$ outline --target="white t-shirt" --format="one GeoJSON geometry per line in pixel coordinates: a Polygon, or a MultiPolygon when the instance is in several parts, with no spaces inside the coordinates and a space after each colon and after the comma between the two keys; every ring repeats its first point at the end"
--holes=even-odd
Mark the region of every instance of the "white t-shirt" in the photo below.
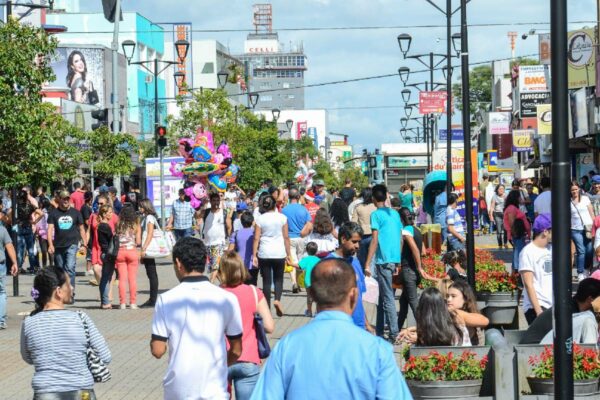
{"type": "Polygon", "coordinates": [[[541,193],[537,197],[534,202],[534,212],[537,214],[551,213],[551,191],[548,190],[541,193]]]}
{"type": "Polygon", "coordinates": [[[257,257],[265,259],[281,259],[286,257],[287,253],[286,253],[282,230],[283,226],[287,223],[287,218],[284,214],[276,212],[267,212],[262,214],[256,219],[256,223],[261,229],[261,233],[257,257]]]}
{"type": "MultiPolygon", "coordinates": [[[[539,305],[547,309],[553,306],[552,267],[552,259],[551,246],[540,248],[532,242],[523,248],[520,255],[519,264],[519,273],[525,271],[529,271],[533,272],[533,284],[537,297],[539,305]]],[[[526,311],[533,308],[526,289],[523,289],[523,310],[526,311]]]]}
{"type": "Polygon", "coordinates": [[[317,253],[331,252],[337,249],[339,245],[338,240],[331,234],[327,234],[323,235],[313,232],[306,238],[306,243],[313,242],[317,244],[318,248],[317,253]]]}
{"type": "Polygon", "coordinates": [[[593,221],[588,208],[592,204],[587,196],[581,196],[579,203],[575,206],[572,200],[570,205],[571,213],[571,228],[574,230],[583,230],[585,225],[592,225],[593,221]]]}
{"type": "Polygon", "coordinates": [[[233,223],[233,232],[236,232],[243,228],[240,218],[236,218],[234,222],[233,223]]]}
{"type": "Polygon", "coordinates": [[[223,209],[218,209],[216,213],[211,212],[210,210],[204,221],[203,229],[204,241],[207,246],[214,246],[222,244],[226,242],[225,226],[225,222],[224,213],[223,209]]]}
{"type": "Polygon", "coordinates": [[[243,332],[240,308],[237,298],[232,294],[210,283],[205,276],[184,278],[178,286],[160,295],[157,301],[152,324],[152,338],[156,340],[167,340],[169,360],[167,371],[163,380],[165,399],[213,399],[222,400],[229,399],[227,388],[228,365],[225,336],[232,338],[241,337],[243,332]]]}

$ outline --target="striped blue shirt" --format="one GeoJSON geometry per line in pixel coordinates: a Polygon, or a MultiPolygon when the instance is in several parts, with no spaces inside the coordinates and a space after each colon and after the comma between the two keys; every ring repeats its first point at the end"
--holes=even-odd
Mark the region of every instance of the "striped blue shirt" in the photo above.
{"type": "MultiPolygon", "coordinates": [[[[21,356],[26,363],[34,365],[35,369],[32,382],[32,387],[35,393],[46,393],[70,391],[93,388],[94,380],[88,368],[86,354],[87,342],[82,320],[76,312],[68,310],[50,310],[40,312],[25,319],[22,324],[21,331],[21,356]]],[[[108,364],[111,360],[110,351],[104,339],[91,320],[86,314],[82,313],[86,321],[90,335],[90,343],[104,363],[108,364]]]]}
{"type": "Polygon", "coordinates": [[[446,223],[448,226],[452,224],[456,232],[462,235],[465,231],[464,225],[461,217],[457,209],[448,205],[446,215],[446,223]]]}

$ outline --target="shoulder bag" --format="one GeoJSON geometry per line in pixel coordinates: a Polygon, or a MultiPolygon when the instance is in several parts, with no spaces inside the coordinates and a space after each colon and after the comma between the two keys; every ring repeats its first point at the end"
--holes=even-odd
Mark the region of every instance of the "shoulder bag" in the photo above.
{"type": "Polygon", "coordinates": [[[95,89],[92,82],[90,80],[90,85],[91,89],[88,93],[88,103],[92,105],[98,104],[99,102],[99,97],[98,93],[95,89]]]}
{"type": "MultiPolygon", "coordinates": [[[[256,311],[254,314],[254,325],[257,341],[259,358],[263,359],[267,358],[270,354],[271,350],[266,333],[264,329],[263,320],[261,315],[256,311]]],[[[256,288],[254,285],[250,285],[252,289],[255,300],[256,308],[258,307],[258,298],[256,288]]]]}
{"type": "Polygon", "coordinates": [[[87,323],[81,311],[77,311],[77,313],[82,322],[85,333],[87,345],[86,350],[86,354],[87,364],[95,382],[100,383],[106,382],[112,378],[111,374],[107,366],[100,358],[93,347],[91,346],[89,330],[87,323]]]}
{"type": "MultiPolygon", "coordinates": [[[[171,255],[171,249],[167,240],[165,234],[161,229],[157,222],[155,223],[152,238],[148,246],[145,251],[145,258],[152,258],[154,259],[167,257],[171,255]]],[[[147,233],[146,224],[147,224],[146,217],[143,224],[142,244],[146,243],[147,233]]]]}
{"type": "Polygon", "coordinates": [[[109,261],[114,261],[117,257],[119,252],[120,244],[119,235],[115,233],[112,237],[109,243],[105,257],[107,257],[109,261]]]}
{"type": "Polygon", "coordinates": [[[593,225],[589,224],[585,224],[579,211],[576,205],[575,205],[572,200],[571,203],[576,210],[577,213],[581,221],[584,228],[586,238],[591,240],[592,239],[593,239],[592,229],[593,225]]]}

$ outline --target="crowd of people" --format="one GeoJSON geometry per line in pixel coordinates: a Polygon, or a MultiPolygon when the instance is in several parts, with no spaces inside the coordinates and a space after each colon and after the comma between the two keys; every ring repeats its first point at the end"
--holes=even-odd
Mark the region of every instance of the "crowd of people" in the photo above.
{"type": "MultiPolygon", "coordinates": [[[[11,273],[18,274],[26,256],[29,260],[29,271],[36,274],[32,294],[37,308],[23,323],[21,346],[23,359],[36,367],[32,386],[37,400],[49,399],[53,393],[87,394],[94,399],[93,380],[85,361],[87,349],[92,348],[106,365],[111,357],[105,340],[85,313],[75,314],[64,306],[75,303],[76,253],[85,254],[91,281],[98,284],[101,309],[113,310],[112,282],[118,280],[118,309],[137,309],[137,276],[139,265],[144,264],[150,287],[149,299],[139,307],[154,307],[150,353],[158,359],[168,353],[169,361],[164,381],[165,398],[229,398],[229,391],[235,392],[235,399],[302,398],[307,380],[321,393],[340,398],[411,398],[393,356],[392,343],[425,346],[466,346],[482,344],[489,320],[479,312],[472,288],[467,284],[464,247],[466,227],[457,209],[458,194],[441,192],[436,198],[432,221],[441,223],[446,245],[444,279],[431,277],[423,267],[424,240],[416,220],[417,205],[411,185],[392,195],[383,184],[357,190],[349,180],[341,190],[327,190],[323,181],[317,179],[309,189],[291,184],[281,188],[266,179],[260,189],[244,191],[232,183],[225,193],[212,192],[204,209],[193,209],[183,189],[173,204],[164,230],[173,232],[175,243],[171,253],[175,274],[181,284],[160,294],[155,257],[147,254],[155,232],[162,229],[151,201],[128,187],[118,199],[116,188],[100,185],[95,194],[75,183],[71,192],[60,186],[48,200],[42,187],[35,198],[27,186],[22,189],[17,205],[17,221],[11,221],[8,203],[0,215],[0,248],[12,262],[11,273]],[[306,316],[314,320],[280,340],[266,361],[259,334],[274,332],[276,321],[271,314],[286,315],[282,301],[285,274],[289,274],[293,293],[306,292],[306,316]],[[362,299],[367,290],[367,280],[377,282],[379,296],[374,327],[367,317],[362,299]],[[70,378],[63,368],[52,373],[63,340],[78,343],[69,360],[60,360],[77,369],[70,378]],[[43,346],[47,324],[62,325],[66,333],[57,340],[43,346]],[[437,287],[416,291],[422,279],[437,281],[437,287]],[[17,227],[16,252],[6,227],[17,227]],[[410,307],[417,325],[405,327],[410,307]],[[49,379],[61,384],[45,385],[49,379]],[[401,289],[397,307],[397,287],[401,289]]],[[[551,334],[552,285],[550,195],[549,181],[543,178],[539,189],[532,183],[516,181],[509,193],[484,176],[481,189],[485,212],[480,221],[490,229],[495,220],[499,248],[513,244],[513,266],[523,280],[523,310],[532,332],[525,340],[541,342],[551,334]]],[[[572,190],[573,233],[576,266],[579,273],[580,246],[582,275],[588,266],[585,250],[593,240],[594,234],[600,245],[600,229],[587,234],[589,220],[594,227],[594,187],[588,193],[574,183],[572,190]]],[[[583,277],[573,304],[580,340],[598,342],[598,325],[591,326],[592,302],[600,296],[600,280],[583,277]]],[[[5,304],[0,293],[0,314],[5,316],[5,304]]],[[[7,264],[0,257],[0,274],[7,264]]]]}

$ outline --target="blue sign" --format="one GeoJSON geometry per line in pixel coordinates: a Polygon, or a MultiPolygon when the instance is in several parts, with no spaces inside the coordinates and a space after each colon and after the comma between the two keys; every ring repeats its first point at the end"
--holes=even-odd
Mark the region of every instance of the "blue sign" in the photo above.
{"type": "MultiPolygon", "coordinates": [[[[454,141],[462,141],[464,140],[464,136],[463,129],[452,129],[451,132],[452,135],[451,140],[454,141]]],[[[439,140],[442,141],[446,141],[447,139],[447,130],[445,129],[439,129],[439,140]]]]}
{"type": "Polygon", "coordinates": [[[316,127],[309,127],[308,130],[308,136],[312,138],[314,143],[314,145],[317,149],[318,147],[318,142],[317,131],[316,127]]]}

